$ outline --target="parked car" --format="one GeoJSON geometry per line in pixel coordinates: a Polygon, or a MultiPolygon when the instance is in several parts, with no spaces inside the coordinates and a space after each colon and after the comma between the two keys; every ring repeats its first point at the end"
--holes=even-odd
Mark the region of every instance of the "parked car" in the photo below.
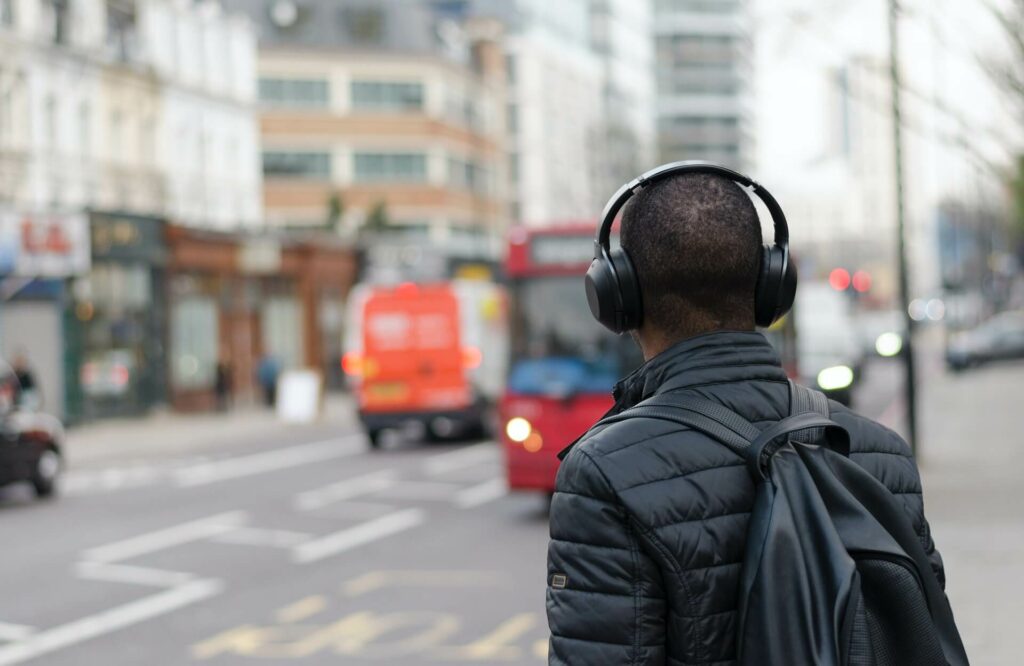
{"type": "Polygon", "coordinates": [[[972,330],[961,333],[951,339],[946,352],[947,366],[953,371],[960,371],[992,361],[1024,358],[1024,311],[1012,311],[999,314],[989,319],[972,330]]]}
{"type": "Polygon", "coordinates": [[[38,497],[48,497],[54,493],[59,475],[63,467],[62,448],[64,437],[63,426],[55,417],[35,410],[32,400],[26,400],[16,376],[10,366],[0,360],[0,486],[18,482],[30,482],[38,497]]]}

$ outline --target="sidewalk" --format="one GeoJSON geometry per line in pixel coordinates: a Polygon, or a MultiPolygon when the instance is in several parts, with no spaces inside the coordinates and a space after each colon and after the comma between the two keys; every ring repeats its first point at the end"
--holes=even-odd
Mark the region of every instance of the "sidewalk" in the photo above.
{"type": "Polygon", "coordinates": [[[184,413],[160,411],[138,418],[108,419],[71,428],[67,431],[66,456],[71,467],[88,466],[110,460],[121,461],[135,457],[157,457],[199,455],[240,447],[255,438],[266,440],[280,437],[283,441],[334,434],[351,430],[356,421],[351,395],[333,394],[326,396],[320,420],[309,424],[292,424],[280,422],[274,411],[261,407],[242,407],[225,412],[201,413],[184,413]]]}
{"type": "Polygon", "coordinates": [[[936,543],[946,562],[947,590],[972,664],[1006,665],[1022,662],[1015,638],[1024,617],[1024,499],[1024,363],[1017,362],[992,366],[958,375],[941,372],[922,381],[919,454],[925,493],[926,511],[936,543]]]}

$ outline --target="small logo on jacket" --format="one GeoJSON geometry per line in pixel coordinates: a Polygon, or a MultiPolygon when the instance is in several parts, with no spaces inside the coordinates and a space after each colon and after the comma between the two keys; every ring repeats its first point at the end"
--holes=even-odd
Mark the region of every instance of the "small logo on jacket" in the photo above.
{"type": "Polygon", "coordinates": [[[557,589],[563,589],[567,587],[568,580],[566,575],[562,574],[553,574],[551,580],[551,587],[557,589]]]}

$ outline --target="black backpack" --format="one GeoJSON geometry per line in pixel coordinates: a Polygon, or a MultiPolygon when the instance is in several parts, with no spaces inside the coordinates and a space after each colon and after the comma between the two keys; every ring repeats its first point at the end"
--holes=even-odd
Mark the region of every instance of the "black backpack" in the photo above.
{"type": "Polygon", "coordinates": [[[762,431],[721,404],[667,393],[657,395],[601,423],[641,416],[677,422],[709,435],[744,458],[756,484],[756,500],[750,520],[739,588],[738,661],[740,665],[897,666],[967,665],[968,661],[946,597],[903,508],[885,486],[848,458],[849,434],[829,418],[828,400],[820,393],[791,383],[791,415],[762,431]]]}

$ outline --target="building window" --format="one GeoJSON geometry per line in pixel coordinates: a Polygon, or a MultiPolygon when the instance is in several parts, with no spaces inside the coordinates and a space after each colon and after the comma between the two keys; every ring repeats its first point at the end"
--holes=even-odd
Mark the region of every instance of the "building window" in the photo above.
{"type": "Polygon", "coordinates": [[[5,86],[0,86],[0,146],[9,138],[13,138],[13,85],[9,84],[5,86]]]}
{"type": "Polygon", "coordinates": [[[69,23],[68,18],[69,4],[69,0],[51,0],[53,26],[52,31],[53,43],[59,45],[68,44],[68,29],[69,23]]]}
{"type": "Polygon", "coordinates": [[[124,140],[123,117],[120,111],[113,111],[110,117],[110,154],[115,160],[119,161],[123,158],[124,150],[124,140]]]}
{"type": "Polygon", "coordinates": [[[422,153],[356,153],[354,157],[354,173],[356,182],[424,182],[427,178],[427,163],[426,156],[422,153]]]}
{"type": "Polygon", "coordinates": [[[353,108],[359,110],[418,110],[424,107],[424,88],[421,83],[409,82],[353,81],[351,85],[351,103],[353,108]]]}
{"type": "Polygon", "coordinates": [[[15,25],[15,0],[0,0],[0,25],[10,27],[15,25]]]}
{"type": "Polygon", "coordinates": [[[123,62],[129,61],[133,58],[136,45],[136,24],[135,3],[125,0],[107,0],[106,9],[107,34],[106,39],[108,50],[115,58],[123,62]]]}
{"type": "Polygon", "coordinates": [[[686,12],[693,13],[726,14],[737,12],[742,7],[742,0],[656,0],[655,7],[657,12],[686,12]]]}
{"type": "Polygon", "coordinates": [[[82,102],[79,107],[78,114],[78,141],[80,154],[84,157],[88,157],[91,153],[91,114],[89,106],[86,102],[82,102]]]}
{"type": "Polygon", "coordinates": [[[331,177],[330,154],[325,152],[265,151],[262,156],[263,166],[263,174],[268,177],[327,179],[331,177]]]}
{"type": "Polygon", "coordinates": [[[173,306],[171,313],[171,382],[176,389],[200,389],[213,387],[217,357],[217,347],[219,338],[218,315],[216,302],[210,297],[197,295],[184,298],[173,306]]]}
{"type": "Polygon", "coordinates": [[[44,121],[45,140],[47,147],[51,150],[56,150],[59,144],[57,115],[58,117],[57,98],[53,95],[48,95],[45,100],[44,121]]]}
{"type": "Polygon", "coordinates": [[[451,156],[448,160],[448,182],[450,186],[469,190],[479,194],[486,194],[489,188],[489,171],[472,161],[467,161],[451,156]]]}
{"type": "Polygon", "coordinates": [[[261,78],[259,82],[259,95],[261,102],[270,105],[291,107],[326,108],[329,104],[329,89],[327,80],[307,79],[261,78]]]}
{"type": "Polygon", "coordinates": [[[672,67],[692,67],[729,65],[735,62],[740,43],[737,38],[727,35],[680,34],[668,36],[662,36],[657,38],[657,58],[660,65],[672,67]]]}
{"type": "Polygon", "coordinates": [[[385,30],[385,18],[384,13],[381,9],[369,7],[362,8],[346,8],[341,10],[339,14],[339,21],[346,30],[350,38],[355,42],[361,44],[378,44],[383,41],[385,30]]]}

